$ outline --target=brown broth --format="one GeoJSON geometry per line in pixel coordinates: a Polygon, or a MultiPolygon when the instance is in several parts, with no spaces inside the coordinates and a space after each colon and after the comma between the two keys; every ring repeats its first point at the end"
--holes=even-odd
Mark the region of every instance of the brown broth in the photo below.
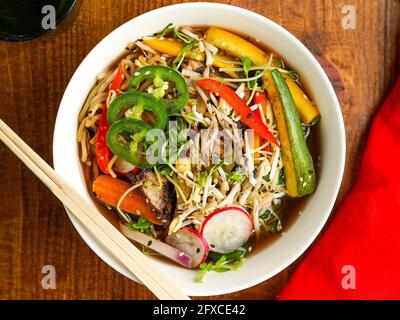
{"type": "Polygon", "coordinates": [[[89,194],[92,200],[96,207],[107,220],[111,223],[117,228],[119,229],[119,220],[118,216],[114,210],[110,209],[109,210],[106,206],[99,202],[92,191],[93,178],[92,169],[91,167],[81,163],[82,170],[84,177],[86,186],[89,194]]]}
{"type": "MultiPolygon", "coordinates": [[[[283,197],[279,212],[281,215],[283,231],[282,232],[287,232],[295,221],[309,200],[311,196],[297,198],[283,197]]],[[[92,199],[98,209],[114,226],[118,227],[119,216],[114,211],[109,209],[98,201],[91,190],[92,190],[93,177],[92,174],[91,167],[82,164],[82,169],[84,174],[86,186],[88,189],[92,199]]],[[[318,160],[321,148],[320,141],[320,125],[318,124],[312,128],[309,136],[307,142],[314,164],[318,182],[319,171],[318,160]]],[[[252,255],[262,250],[267,246],[276,241],[281,236],[281,232],[272,235],[262,231],[259,241],[256,244],[252,245],[252,255]]],[[[227,28],[222,28],[237,35],[247,40],[266,52],[273,53],[278,57],[281,58],[278,54],[267,45],[257,40],[253,37],[244,34],[227,28]]],[[[302,88],[310,98],[312,101],[312,97],[309,93],[308,84],[300,81],[302,88]]],[[[108,69],[117,65],[121,56],[127,55],[125,51],[109,65],[108,69]]],[[[200,26],[190,26],[197,30],[209,27],[204,25],[200,26]]],[[[291,66],[282,58],[286,67],[291,66]]],[[[160,257],[167,262],[170,262],[167,258],[160,257]]],[[[297,76],[301,79],[300,75],[297,76]]]]}
{"type": "MultiPolygon", "coordinates": [[[[255,253],[262,251],[266,247],[276,241],[281,236],[282,232],[287,232],[302,212],[304,208],[312,196],[312,195],[299,198],[292,198],[287,196],[282,199],[281,207],[279,211],[281,214],[282,227],[282,231],[272,235],[262,232],[259,241],[253,246],[252,250],[252,254],[257,254],[255,253]]],[[[309,135],[307,144],[308,146],[313,160],[317,178],[317,186],[318,184],[318,179],[320,170],[317,164],[320,153],[321,145],[320,146],[319,124],[317,124],[312,130],[309,135]]]]}

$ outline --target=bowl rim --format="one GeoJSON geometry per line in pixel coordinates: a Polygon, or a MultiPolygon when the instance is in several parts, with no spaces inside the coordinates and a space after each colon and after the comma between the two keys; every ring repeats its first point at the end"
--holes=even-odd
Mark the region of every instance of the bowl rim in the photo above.
{"type": "MultiPolygon", "coordinates": [[[[307,57],[317,69],[325,84],[332,103],[335,107],[334,111],[338,120],[339,130],[337,134],[337,139],[340,149],[340,153],[338,156],[338,176],[332,188],[332,192],[333,196],[327,200],[326,211],[321,217],[318,225],[312,234],[308,235],[307,240],[303,242],[301,246],[294,250],[287,259],[273,270],[263,276],[258,277],[256,280],[249,281],[244,285],[232,285],[228,290],[224,289],[211,289],[206,292],[189,291],[184,288],[181,289],[187,294],[194,296],[212,296],[232,293],[249,288],[265,281],[282,271],[295,261],[308,249],[318,236],[325,225],[330,215],[338,194],[341,184],[344,172],[346,152],[346,143],[344,122],[339,102],[331,83],[324,70],[316,59],[302,42],[288,31],[278,24],[270,19],[262,15],[240,7],[220,3],[202,2],[190,2],[165,6],[146,12],[127,21],[112,31],[92,48],[79,65],[72,76],[65,90],[58,109],[54,130],[53,139],[53,157],[54,167],[57,172],[63,168],[58,164],[62,155],[57,153],[56,144],[62,134],[61,129],[62,120],[60,114],[65,102],[67,94],[73,82],[77,81],[76,77],[82,67],[96,48],[109,39],[127,24],[131,23],[134,19],[138,23],[149,16],[163,12],[179,8],[181,10],[194,7],[211,10],[226,10],[240,14],[251,16],[256,22],[262,20],[267,24],[283,33],[289,39],[284,41],[293,42],[296,46],[295,50],[302,50],[307,57]]],[[[105,251],[89,238],[87,232],[73,216],[67,208],[66,211],[73,225],[87,245],[105,262],[114,269],[125,276],[139,283],[138,279],[131,274],[124,271],[119,264],[115,263],[108,258],[105,251]]]]}

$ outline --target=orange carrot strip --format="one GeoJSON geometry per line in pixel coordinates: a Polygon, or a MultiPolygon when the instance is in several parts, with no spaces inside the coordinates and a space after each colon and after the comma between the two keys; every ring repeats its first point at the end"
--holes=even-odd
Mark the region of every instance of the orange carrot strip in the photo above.
{"type": "MultiPolygon", "coordinates": [[[[119,179],[115,179],[108,175],[101,175],[94,180],[92,189],[99,200],[113,207],[117,207],[118,202],[122,196],[132,185],[119,179]]],[[[131,214],[141,216],[154,224],[160,225],[161,221],[157,217],[155,213],[146,202],[146,199],[143,193],[139,190],[135,189],[126,196],[120,205],[120,209],[131,214]]]]}

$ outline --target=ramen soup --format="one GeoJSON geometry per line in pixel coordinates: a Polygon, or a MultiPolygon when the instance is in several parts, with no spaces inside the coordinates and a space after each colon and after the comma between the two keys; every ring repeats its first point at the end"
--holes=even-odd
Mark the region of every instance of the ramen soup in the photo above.
{"type": "Polygon", "coordinates": [[[78,138],[81,158],[89,190],[102,206],[114,212],[114,221],[124,235],[143,248],[144,253],[161,255],[184,267],[201,270],[196,281],[200,283],[208,270],[223,272],[239,268],[249,253],[288,228],[289,217],[298,215],[305,199],[315,191],[317,182],[314,164],[317,136],[315,125],[320,117],[318,108],[307,95],[301,82],[301,75],[288,68],[281,57],[250,39],[217,27],[199,27],[177,26],[170,24],[158,33],[144,37],[128,44],[121,56],[98,76],[79,115],[78,138]]]}

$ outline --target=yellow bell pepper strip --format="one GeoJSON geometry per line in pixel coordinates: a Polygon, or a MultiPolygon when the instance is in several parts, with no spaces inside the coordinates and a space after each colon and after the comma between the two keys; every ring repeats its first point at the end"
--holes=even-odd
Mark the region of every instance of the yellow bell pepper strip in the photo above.
{"type": "MultiPolygon", "coordinates": [[[[171,38],[163,38],[147,37],[143,39],[143,43],[155,50],[175,57],[179,55],[185,44],[178,40],[171,38]]],[[[205,54],[197,50],[190,50],[186,55],[186,57],[196,60],[201,61],[205,60],[205,54]]]]}
{"type": "Polygon", "coordinates": [[[270,55],[266,53],[262,50],[251,43],[236,35],[232,33],[219,28],[214,27],[210,27],[206,33],[205,38],[206,41],[218,48],[225,51],[230,54],[237,57],[242,58],[247,56],[255,65],[267,65],[270,55]]]}
{"type": "Polygon", "coordinates": [[[302,121],[303,122],[308,125],[315,124],[318,120],[320,116],[318,108],[315,105],[306,95],[303,91],[298,85],[289,75],[282,72],[282,76],[285,78],[287,86],[288,86],[290,91],[292,95],[298,112],[302,121]]]}
{"type": "Polygon", "coordinates": [[[218,95],[228,103],[241,117],[241,121],[249,127],[249,128],[254,129],[255,134],[256,134],[279,147],[279,142],[269,130],[267,126],[263,123],[259,114],[251,110],[244,100],[241,99],[232,89],[220,82],[214,79],[206,78],[208,79],[203,79],[197,82],[197,85],[206,90],[218,95]]]}
{"type": "MultiPolygon", "coordinates": [[[[213,65],[219,68],[234,68],[237,66],[234,64],[229,62],[229,58],[221,55],[215,54],[213,57],[213,65]]],[[[223,71],[227,74],[233,78],[239,78],[239,75],[234,71],[223,71]]]]}
{"type": "MultiPolygon", "coordinates": [[[[179,55],[185,44],[178,40],[171,38],[163,38],[147,37],[143,39],[143,43],[155,50],[162,53],[170,55],[175,57],[179,55]]],[[[234,64],[229,62],[229,58],[221,55],[217,54],[213,56],[213,65],[219,68],[234,68],[237,66],[234,64]]],[[[184,55],[191,59],[199,61],[205,61],[205,54],[197,50],[191,50],[184,55]]],[[[239,78],[238,73],[231,71],[224,72],[233,78],[239,78]]]]}

